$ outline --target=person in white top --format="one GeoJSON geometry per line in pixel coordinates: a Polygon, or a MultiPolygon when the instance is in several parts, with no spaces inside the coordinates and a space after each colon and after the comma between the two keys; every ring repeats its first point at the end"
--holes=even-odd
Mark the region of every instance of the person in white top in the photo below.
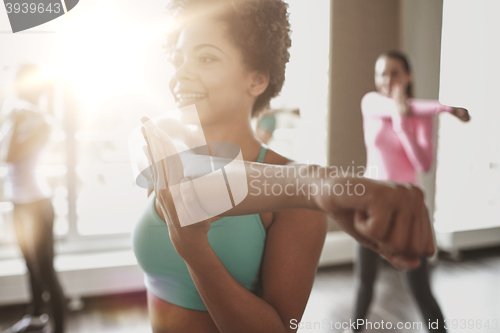
{"type": "Polygon", "coordinates": [[[50,91],[50,84],[42,79],[40,66],[32,64],[22,64],[19,69],[14,80],[14,86],[19,102],[10,112],[2,127],[10,127],[3,132],[10,133],[2,136],[2,146],[6,146],[4,156],[7,165],[8,173],[6,179],[6,194],[14,205],[14,222],[17,239],[23,254],[29,274],[32,300],[32,305],[30,313],[4,332],[18,333],[23,332],[48,332],[52,325],[55,333],[64,333],[64,321],[66,305],[64,295],[53,266],[54,252],[53,226],[54,222],[54,210],[51,202],[52,192],[46,180],[37,173],[39,161],[50,138],[52,127],[51,116],[40,109],[40,101],[42,96],[50,91]]]}

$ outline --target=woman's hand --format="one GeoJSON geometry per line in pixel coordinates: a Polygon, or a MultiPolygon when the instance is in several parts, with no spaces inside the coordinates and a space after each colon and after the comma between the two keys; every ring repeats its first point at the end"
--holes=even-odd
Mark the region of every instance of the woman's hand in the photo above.
{"type": "Polygon", "coordinates": [[[344,190],[341,195],[319,195],[315,197],[318,207],[329,214],[340,224],[342,228],[359,242],[373,249],[381,254],[397,268],[416,268],[420,264],[419,257],[432,255],[435,251],[432,231],[422,191],[413,185],[404,185],[374,181],[362,178],[355,178],[349,179],[342,178],[333,180],[332,185],[341,186],[344,190]]]}
{"type": "Polygon", "coordinates": [[[454,107],[451,113],[456,117],[462,121],[462,122],[466,122],[470,121],[470,115],[467,109],[459,107],[454,107]]]}
{"type": "Polygon", "coordinates": [[[149,118],[143,118],[143,125],[142,132],[149,145],[144,149],[150,163],[150,169],[156,196],[156,202],[163,214],[164,219],[168,226],[170,238],[179,255],[185,259],[196,255],[201,248],[208,245],[207,233],[210,228],[211,220],[209,219],[196,223],[196,211],[201,209],[194,192],[192,183],[189,178],[184,178],[182,161],[179,157],[177,150],[168,135],[157,127],[149,118]],[[168,184],[171,179],[182,179],[179,184],[168,184]],[[186,208],[186,204],[190,205],[189,212],[186,208]],[[170,163],[166,164],[169,157],[170,163]]]}
{"type": "Polygon", "coordinates": [[[408,103],[408,97],[406,93],[407,86],[402,84],[396,83],[398,84],[395,84],[392,90],[391,97],[396,103],[398,114],[400,116],[409,116],[411,113],[410,107],[408,103]]]}

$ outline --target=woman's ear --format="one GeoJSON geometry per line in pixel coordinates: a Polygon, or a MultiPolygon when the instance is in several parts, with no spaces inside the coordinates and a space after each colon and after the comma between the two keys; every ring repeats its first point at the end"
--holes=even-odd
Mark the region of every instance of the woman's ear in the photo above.
{"type": "Polygon", "coordinates": [[[258,72],[253,72],[251,75],[250,79],[250,83],[248,89],[249,94],[252,96],[256,97],[262,94],[267,88],[269,84],[269,76],[258,72]]]}

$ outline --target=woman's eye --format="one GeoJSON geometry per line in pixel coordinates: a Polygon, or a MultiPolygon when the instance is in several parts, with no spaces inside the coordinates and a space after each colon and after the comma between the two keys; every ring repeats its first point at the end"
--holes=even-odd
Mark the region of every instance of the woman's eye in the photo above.
{"type": "Polygon", "coordinates": [[[200,56],[199,58],[200,62],[205,63],[210,63],[216,60],[212,57],[204,56],[200,56]]]}

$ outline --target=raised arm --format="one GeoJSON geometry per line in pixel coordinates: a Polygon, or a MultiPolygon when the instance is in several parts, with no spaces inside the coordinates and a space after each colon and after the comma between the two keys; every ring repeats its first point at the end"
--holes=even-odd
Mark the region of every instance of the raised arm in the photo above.
{"type": "MultiPolygon", "coordinates": [[[[369,92],[362,98],[361,106],[363,114],[367,116],[390,117],[395,114],[398,114],[398,106],[395,100],[385,96],[377,92],[369,92]]],[[[411,99],[407,99],[407,100],[409,111],[409,115],[414,116],[428,116],[446,112],[454,114],[455,108],[443,105],[435,100],[411,99]]]]}
{"type": "Polygon", "coordinates": [[[427,116],[434,115],[445,112],[449,113],[453,113],[455,108],[453,107],[443,105],[436,100],[413,99],[409,99],[409,103],[411,112],[411,115],[420,116],[427,116]]]}

